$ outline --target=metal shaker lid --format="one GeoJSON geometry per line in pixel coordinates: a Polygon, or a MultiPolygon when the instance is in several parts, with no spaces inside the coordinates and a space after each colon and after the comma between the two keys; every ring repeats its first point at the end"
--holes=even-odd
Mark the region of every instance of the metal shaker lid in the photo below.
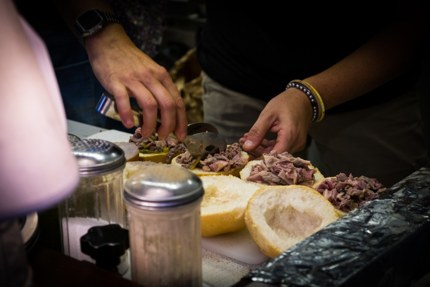
{"type": "Polygon", "coordinates": [[[77,160],[80,174],[83,175],[95,175],[100,174],[114,170],[125,165],[126,160],[125,158],[124,151],[119,147],[113,143],[105,140],[97,139],[82,139],[78,141],[71,142],[73,154],[77,160]]]}
{"type": "Polygon", "coordinates": [[[125,182],[124,189],[124,198],[125,202],[140,208],[149,209],[159,209],[173,207],[188,204],[203,197],[204,191],[201,179],[196,175],[190,171],[181,167],[168,164],[159,163],[142,167],[138,174],[134,175],[125,182]]]}

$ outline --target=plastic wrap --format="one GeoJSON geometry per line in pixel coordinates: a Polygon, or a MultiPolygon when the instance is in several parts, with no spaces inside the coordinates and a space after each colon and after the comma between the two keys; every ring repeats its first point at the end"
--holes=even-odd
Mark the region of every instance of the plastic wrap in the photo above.
{"type": "Polygon", "coordinates": [[[364,206],[352,211],[342,218],[304,240],[264,265],[253,270],[235,286],[242,286],[253,281],[252,286],[257,285],[256,282],[272,285],[293,286],[365,286],[408,286],[413,277],[430,271],[430,204],[430,168],[426,167],[418,170],[392,187],[386,196],[369,202],[364,206]]]}

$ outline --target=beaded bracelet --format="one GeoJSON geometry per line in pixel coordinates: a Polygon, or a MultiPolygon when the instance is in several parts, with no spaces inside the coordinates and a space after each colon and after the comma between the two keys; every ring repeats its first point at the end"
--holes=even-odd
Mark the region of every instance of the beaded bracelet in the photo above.
{"type": "Polygon", "coordinates": [[[325,114],[325,107],[322,98],[314,87],[308,83],[304,81],[297,80],[293,80],[287,84],[286,89],[293,88],[299,89],[301,91],[307,96],[311,104],[312,112],[312,121],[314,122],[318,122],[322,120],[324,118],[325,114]]]}
{"type": "Polygon", "coordinates": [[[320,122],[325,116],[325,106],[323,101],[322,98],[318,92],[312,85],[307,82],[303,80],[301,82],[305,85],[312,91],[314,96],[316,97],[319,107],[319,115],[316,121],[316,122],[320,122]]]}

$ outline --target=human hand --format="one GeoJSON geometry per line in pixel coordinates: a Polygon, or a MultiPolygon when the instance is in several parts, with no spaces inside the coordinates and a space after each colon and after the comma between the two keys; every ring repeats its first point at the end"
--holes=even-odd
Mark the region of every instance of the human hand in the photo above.
{"type": "Polygon", "coordinates": [[[306,144],[307,133],[311,123],[311,106],[309,101],[305,95],[300,91],[295,89],[289,89],[284,91],[269,101],[250,130],[239,140],[244,150],[251,153],[256,156],[269,152],[273,150],[280,153],[286,151],[293,153],[303,150],[306,144]],[[270,133],[276,133],[276,140],[269,140],[265,137],[270,133]]]}
{"type": "Polygon", "coordinates": [[[134,45],[125,33],[121,25],[113,24],[108,26],[100,32],[85,40],[85,45],[93,71],[103,87],[114,96],[119,115],[124,125],[128,128],[133,127],[133,116],[129,97],[134,97],[142,110],[143,121],[142,128],[142,136],[146,138],[156,131],[160,138],[165,138],[173,131],[179,140],[185,139],[187,121],[185,105],[167,70],[158,64],[134,45]],[[157,120],[159,116],[161,123],[157,131],[157,120]]]}

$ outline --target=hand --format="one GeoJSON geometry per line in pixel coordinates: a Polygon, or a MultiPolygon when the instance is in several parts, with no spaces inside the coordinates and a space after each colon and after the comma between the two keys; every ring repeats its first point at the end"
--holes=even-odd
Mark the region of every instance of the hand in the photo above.
{"type": "Polygon", "coordinates": [[[271,99],[260,114],[257,120],[249,131],[239,140],[244,150],[251,153],[256,156],[269,152],[273,150],[280,153],[286,151],[293,153],[303,150],[306,144],[307,137],[307,133],[311,123],[311,106],[309,100],[301,91],[294,89],[288,89],[271,99]],[[269,140],[264,138],[270,133],[276,133],[276,140],[269,140]]]}
{"type": "Polygon", "coordinates": [[[160,138],[165,138],[173,131],[180,141],[185,138],[187,121],[185,105],[167,70],[155,62],[148,56],[135,46],[126,34],[121,25],[113,24],[107,26],[100,32],[86,39],[85,44],[93,71],[100,82],[107,91],[115,97],[116,105],[123,124],[130,129],[133,125],[132,113],[129,97],[135,97],[138,104],[142,110],[143,117],[142,136],[147,138],[156,130],[158,117],[160,118],[161,124],[157,132],[160,138]]]}

